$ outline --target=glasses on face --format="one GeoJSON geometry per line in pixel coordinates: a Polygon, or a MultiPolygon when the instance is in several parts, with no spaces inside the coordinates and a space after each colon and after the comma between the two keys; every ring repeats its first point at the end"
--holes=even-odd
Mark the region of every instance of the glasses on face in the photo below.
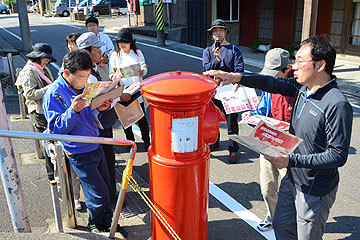
{"type": "Polygon", "coordinates": [[[292,64],[293,69],[294,68],[303,68],[310,62],[316,62],[313,60],[309,60],[299,61],[300,60],[296,61],[292,64]]]}

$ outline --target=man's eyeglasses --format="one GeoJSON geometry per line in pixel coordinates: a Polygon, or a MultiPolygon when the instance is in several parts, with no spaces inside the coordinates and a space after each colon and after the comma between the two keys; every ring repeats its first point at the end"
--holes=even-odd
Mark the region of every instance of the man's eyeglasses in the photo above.
{"type": "Polygon", "coordinates": [[[317,62],[313,60],[305,60],[303,61],[296,61],[292,64],[293,68],[301,68],[305,67],[307,63],[312,62],[317,62]]]}

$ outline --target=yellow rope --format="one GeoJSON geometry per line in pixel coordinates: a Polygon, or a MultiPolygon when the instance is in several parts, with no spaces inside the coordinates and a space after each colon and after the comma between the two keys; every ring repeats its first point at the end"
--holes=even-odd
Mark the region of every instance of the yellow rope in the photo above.
{"type": "Polygon", "coordinates": [[[170,225],[162,215],[160,212],[156,207],[151,201],[147,195],[138,184],[132,176],[125,175],[129,182],[133,185],[135,189],[139,194],[155,215],[158,219],[165,227],[172,236],[173,238],[177,240],[181,240],[180,238],[170,225]]]}

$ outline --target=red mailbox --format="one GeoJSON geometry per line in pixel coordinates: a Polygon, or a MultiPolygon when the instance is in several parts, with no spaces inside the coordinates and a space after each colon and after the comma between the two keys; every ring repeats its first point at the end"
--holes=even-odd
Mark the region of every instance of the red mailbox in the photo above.
{"type": "MultiPolygon", "coordinates": [[[[218,134],[220,121],[225,121],[225,117],[210,99],[215,95],[217,84],[211,79],[199,74],[178,71],[159,74],[148,78],[141,83],[142,94],[150,104],[151,122],[151,134],[152,144],[148,151],[149,167],[150,198],[181,239],[192,240],[205,240],[207,236],[207,213],[209,186],[209,169],[210,151],[208,144],[216,141],[218,134]]],[[[152,239],[157,240],[174,239],[152,212],[151,218],[152,228],[152,239]]]]}

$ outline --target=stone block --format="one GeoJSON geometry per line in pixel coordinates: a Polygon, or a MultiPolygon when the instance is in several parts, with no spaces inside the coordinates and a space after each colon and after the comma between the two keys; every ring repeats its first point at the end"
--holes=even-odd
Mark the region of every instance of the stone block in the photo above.
{"type": "Polygon", "coordinates": [[[186,41],[186,27],[180,27],[178,28],[174,28],[167,30],[167,39],[170,40],[182,43],[185,43],[186,41]]]}

